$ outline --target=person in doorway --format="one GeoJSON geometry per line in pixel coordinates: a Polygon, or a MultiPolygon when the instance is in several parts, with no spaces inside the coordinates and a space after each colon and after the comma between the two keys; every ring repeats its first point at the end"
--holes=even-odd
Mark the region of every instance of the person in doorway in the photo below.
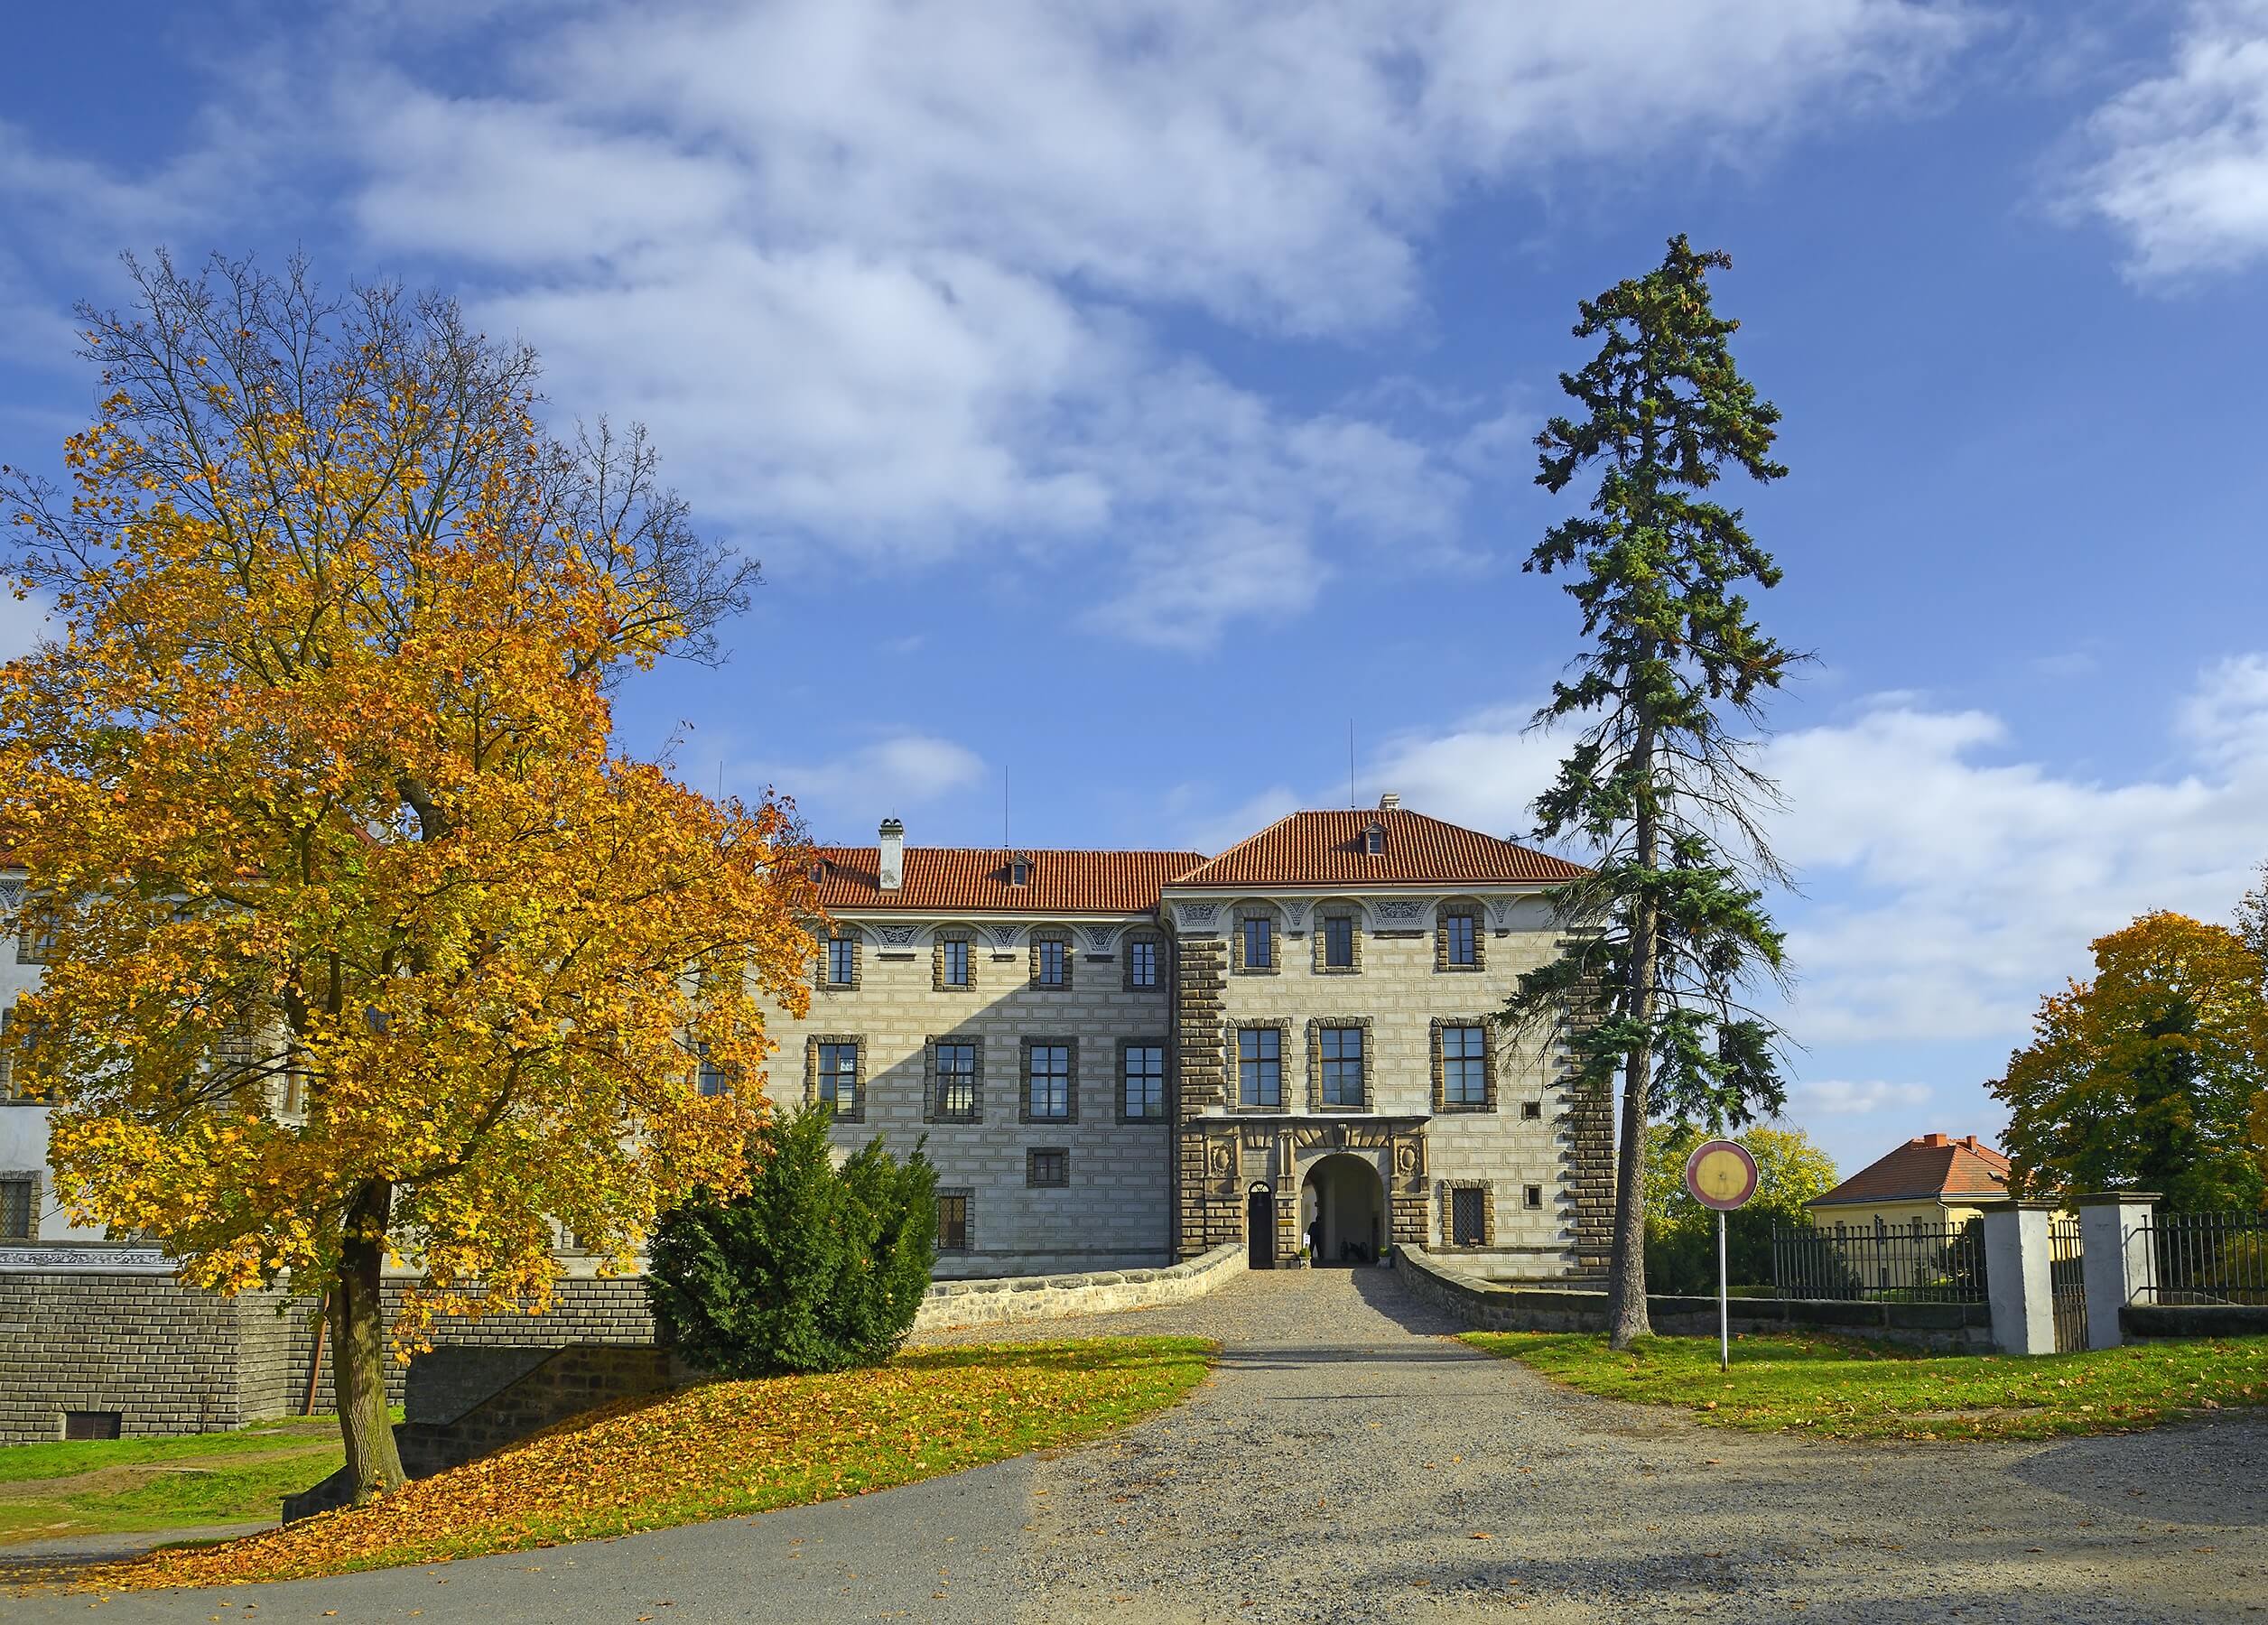
{"type": "Polygon", "coordinates": [[[1322,1261],[1322,1227],[1319,1214],[1311,1221],[1306,1231],[1309,1257],[1312,1263],[1319,1265],[1322,1261]]]}

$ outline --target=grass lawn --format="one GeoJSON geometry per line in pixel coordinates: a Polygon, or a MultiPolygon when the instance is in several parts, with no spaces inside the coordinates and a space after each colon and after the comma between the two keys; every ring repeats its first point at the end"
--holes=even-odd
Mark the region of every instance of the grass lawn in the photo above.
{"type": "Polygon", "coordinates": [[[231,1433],[97,1442],[48,1443],[0,1448],[0,1545],[59,1537],[272,1520],[284,1495],[305,1489],[335,1470],[342,1457],[334,1417],[282,1419],[231,1433]]]}
{"type": "Polygon", "coordinates": [[[881,1367],[832,1375],[708,1382],[664,1397],[606,1406],[451,1472],[413,1482],[384,1500],[235,1541],[168,1550],[84,1574],[78,1588],[95,1592],[248,1583],[437,1561],[664,1528],[871,1491],[1043,1448],[1083,1441],[1176,1403],[1205,1377],[1213,1346],[1201,1340],[1149,1337],[913,1350],[881,1367]]]}
{"type": "Polygon", "coordinates": [[[1651,1337],[1617,1354],[1600,1335],[1473,1332],[1462,1340],[1488,1352],[1520,1360],[1550,1378],[1599,1397],[1687,1408],[1712,1425],[1758,1431],[1789,1431],[1836,1439],[2017,1439],[2132,1430],[2185,1415],[2225,1407],[2268,1405],[2268,1336],[2145,1344],[2089,1353],[2036,1357],[1940,1355],[1836,1338],[1760,1335],[1735,1340],[1730,1373],[1719,1373],[1715,1339],[1651,1337]]]}

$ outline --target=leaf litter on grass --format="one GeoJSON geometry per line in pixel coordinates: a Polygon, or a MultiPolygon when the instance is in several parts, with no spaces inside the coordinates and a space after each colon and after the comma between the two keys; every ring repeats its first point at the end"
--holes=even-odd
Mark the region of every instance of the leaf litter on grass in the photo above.
{"type": "Polygon", "coordinates": [[[864,1493],[1050,1445],[1074,1444],[1176,1402],[1204,1377],[1213,1345],[1195,1339],[1139,1338],[1015,1345],[972,1345],[911,1351],[879,1367],[827,1374],[704,1382],[661,1398],[621,1401],[580,1416],[481,1458],[371,1501],[240,1540],[163,1551],[84,1574],[78,1589],[100,1592],[243,1583],[428,1562],[602,1537],[864,1493]]]}

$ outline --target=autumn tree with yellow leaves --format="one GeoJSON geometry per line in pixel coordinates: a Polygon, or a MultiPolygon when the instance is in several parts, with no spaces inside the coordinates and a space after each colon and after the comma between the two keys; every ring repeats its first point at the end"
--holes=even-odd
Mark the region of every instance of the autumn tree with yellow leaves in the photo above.
{"type": "Polygon", "coordinates": [[[554,1224],[627,1267],[657,1214],[695,1189],[734,1190],[758,1110],[766,1002],[802,1012],[813,900],[800,831],[784,803],[712,802],[611,747],[609,693],[626,674],[669,655],[714,661],[716,626],[745,604],[754,566],[696,535],[643,435],[596,428],[562,442],[539,424],[535,356],[473,333],[453,303],[379,284],[327,299],[296,262],[282,277],[218,258],[196,274],[127,261],[138,298],[126,316],[81,309],[105,391],[98,421],[67,442],[68,487],[5,472],[21,588],[52,602],[57,636],[0,671],[0,833],[31,877],[24,929],[50,938],[45,979],[19,1002],[20,1075],[50,1092],[56,1185],[76,1218],[163,1244],[188,1281],[228,1295],[267,1286],[322,1294],[348,1464],[360,1495],[402,1480],[386,1408],[381,1271],[395,1258],[416,1273],[394,1342],[414,1347],[433,1315],[543,1307],[558,1277],[554,1224]]]}

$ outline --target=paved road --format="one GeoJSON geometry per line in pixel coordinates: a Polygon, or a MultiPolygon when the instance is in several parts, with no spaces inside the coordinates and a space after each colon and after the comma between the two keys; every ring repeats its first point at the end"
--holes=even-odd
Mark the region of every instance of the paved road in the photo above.
{"type": "Polygon", "coordinates": [[[2017,1621],[2268,1620],[2268,1426],[2254,1420],[2052,1445],[1846,1446],[1709,1430],[1679,1415],[1591,1400],[1462,1348],[1383,1271],[1251,1277],[1195,1305],[1046,1326],[1047,1334],[1148,1330],[1213,1334],[1226,1347],[1219,1372],[1187,1405],[1105,1442],[846,1501],[640,1537],[422,1569],[167,1597],[24,1599],[0,1605],[7,1619],[577,1621],[1126,1620],[1498,1620],[1559,1622],[1670,1619],[2017,1621]]]}

